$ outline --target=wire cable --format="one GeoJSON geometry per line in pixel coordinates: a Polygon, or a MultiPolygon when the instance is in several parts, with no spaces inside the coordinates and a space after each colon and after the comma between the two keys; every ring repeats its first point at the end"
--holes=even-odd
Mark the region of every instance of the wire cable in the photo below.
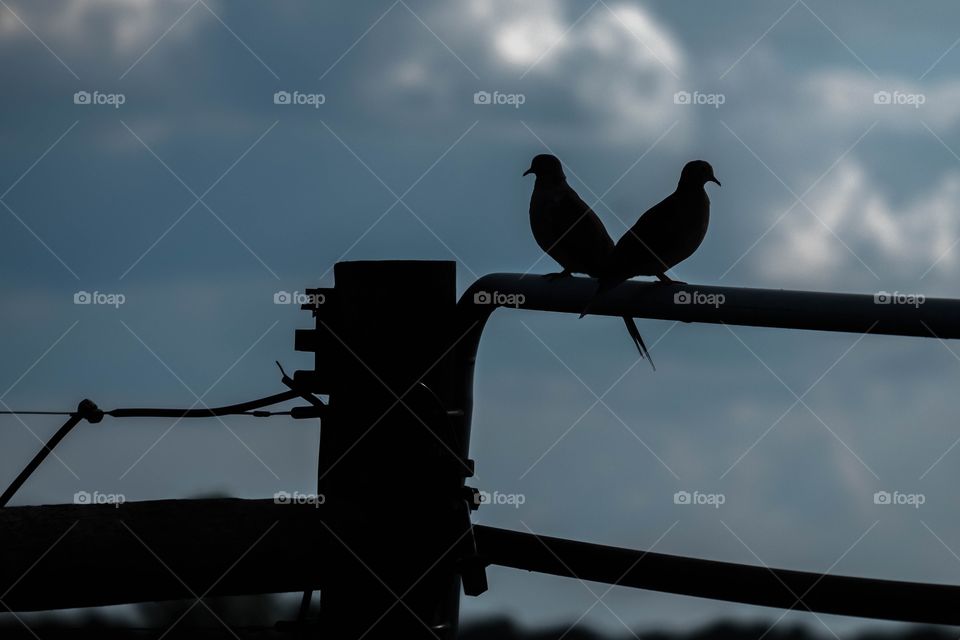
{"type": "Polygon", "coordinates": [[[121,418],[136,417],[191,418],[203,418],[233,415],[244,415],[258,417],[285,415],[296,417],[318,417],[326,407],[322,401],[303,390],[291,389],[280,393],[250,401],[217,407],[198,409],[124,408],[103,411],[89,399],[82,400],[75,412],[50,411],[16,411],[10,410],[0,411],[0,415],[53,415],[70,416],[63,424],[48,440],[0,496],[0,508],[4,507],[45,459],[68,433],[83,419],[93,424],[101,422],[104,416],[121,418]],[[314,406],[299,416],[295,410],[274,412],[262,410],[260,408],[295,398],[307,398],[314,406]]]}

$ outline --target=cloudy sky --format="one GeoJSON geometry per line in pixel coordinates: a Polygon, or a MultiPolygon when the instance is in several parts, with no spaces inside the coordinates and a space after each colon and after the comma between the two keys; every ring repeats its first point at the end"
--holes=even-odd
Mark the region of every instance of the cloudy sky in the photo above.
{"type": "MultiPolygon", "coordinates": [[[[527,205],[533,179],[520,177],[534,154],[550,151],[564,160],[570,180],[617,238],[647,208],[672,190],[685,160],[709,159],[724,187],[711,186],[712,226],[700,251],[675,272],[690,283],[859,292],[893,291],[957,297],[960,226],[960,5],[944,1],[579,2],[552,0],[389,1],[347,4],[205,0],[5,0],[0,3],[0,80],[0,300],[0,400],[8,407],[69,409],[88,396],[104,407],[224,404],[281,390],[273,361],[308,369],[311,359],[293,351],[293,330],[310,324],[296,306],[273,304],[275,292],[333,285],[332,264],[347,259],[455,259],[461,291],[485,272],[556,270],[528,234],[527,205]],[[73,303],[80,291],[122,297],[123,305],[73,303]]],[[[479,522],[596,542],[732,561],[894,579],[960,583],[960,525],[956,495],[960,456],[953,385],[960,379],[959,347],[935,340],[640,322],[660,369],[639,362],[617,320],[498,311],[488,325],[479,354],[472,450],[481,489],[524,496],[522,507],[488,505],[477,513],[479,522]],[[677,490],[723,495],[721,507],[673,504],[677,490]],[[922,496],[922,507],[874,504],[876,490],[922,496]]],[[[77,490],[123,493],[128,500],[220,493],[248,497],[312,488],[318,435],[316,423],[240,418],[220,422],[112,421],[79,427],[17,496],[16,504],[70,502],[77,490]]],[[[527,626],[577,620],[602,629],[686,627],[724,616],[776,621],[779,612],[491,569],[489,593],[463,602],[464,616],[510,615],[527,626]]],[[[2,477],[9,480],[59,424],[58,419],[2,417],[2,477]]],[[[790,613],[824,634],[844,634],[862,621],[790,613]]]]}

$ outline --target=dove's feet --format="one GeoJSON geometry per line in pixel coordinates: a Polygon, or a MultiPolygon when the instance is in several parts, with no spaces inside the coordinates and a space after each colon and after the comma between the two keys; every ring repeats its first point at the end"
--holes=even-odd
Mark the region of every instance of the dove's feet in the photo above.
{"type": "Polygon", "coordinates": [[[560,272],[545,274],[543,277],[549,281],[551,281],[562,278],[569,277],[573,274],[569,271],[565,270],[560,272]]]}

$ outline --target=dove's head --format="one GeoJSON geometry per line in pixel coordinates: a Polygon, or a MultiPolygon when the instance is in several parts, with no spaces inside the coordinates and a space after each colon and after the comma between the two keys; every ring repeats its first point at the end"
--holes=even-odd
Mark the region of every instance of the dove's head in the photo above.
{"type": "Polygon", "coordinates": [[[684,167],[681,174],[680,181],[680,185],[689,185],[697,187],[702,187],[707,182],[713,182],[720,186],[721,184],[714,174],[713,168],[708,162],[701,160],[695,160],[687,163],[684,167]]]}
{"type": "Polygon", "coordinates": [[[548,154],[541,154],[534,157],[528,170],[523,175],[525,176],[532,173],[539,179],[542,178],[548,180],[565,180],[565,177],[560,160],[556,156],[548,154]]]}

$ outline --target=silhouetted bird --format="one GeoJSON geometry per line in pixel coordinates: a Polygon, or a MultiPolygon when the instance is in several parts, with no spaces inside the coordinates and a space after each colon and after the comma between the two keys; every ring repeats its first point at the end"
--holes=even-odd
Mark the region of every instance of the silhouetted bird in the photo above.
{"type": "Polygon", "coordinates": [[[667,277],[666,271],[692,255],[703,241],[708,227],[710,202],[705,189],[706,181],[720,185],[710,164],[701,160],[694,160],[684,165],[676,191],[645,212],[617,243],[601,274],[597,292],[580,317],[587,313],[597,297],[629,278],[642,275],[655,276],[662,282],[684,284],[667,277]]]}
{"type": "MultiPolygon", "coordinates": [[[[534,157],[530,167],[523,175],[535,174],[536,180],[530,203],[530,222],[534,237],[539,246],[562,267],[563,272],[547,275],[552,278],[569,276],[575,273],[582,273],[592,277],[600,277],[614,249],[614,244],[599,218],[568,184],[559,159],[552,155],[542,154],[534,157]]],[[[623,321],[642,358],[650,359],[651,367],[653,363],[633,318],[624,315],[623,321]]]]}

